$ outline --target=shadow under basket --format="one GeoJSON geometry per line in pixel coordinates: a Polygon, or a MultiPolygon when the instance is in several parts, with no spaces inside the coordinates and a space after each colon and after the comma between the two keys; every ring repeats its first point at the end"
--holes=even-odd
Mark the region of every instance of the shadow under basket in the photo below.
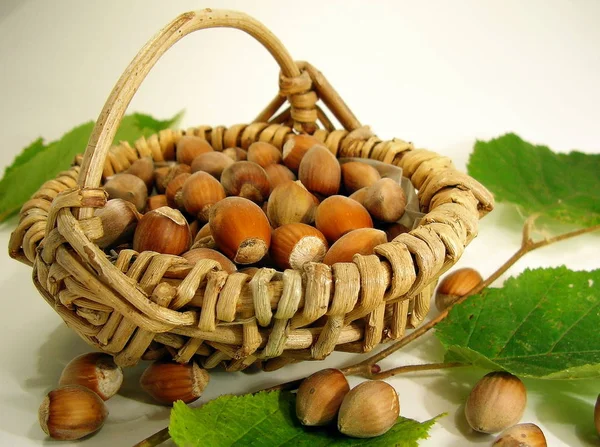
{"type": "Polygon", "coordinates": [[[479,219],[493,208],[493,196],[474,179],[454,168],[450,159],[396,138],[385,142],[363,127],[321,73],[306,62],[294,62],[278,39],[260,23],[240,12],[206,10],[183,14],[158,33],[137,55],[115,86],[96,123],[86,151],[69,170],[46,182],[21,210],[19,225],[10,238],[9,255],[33,267],[33,281],[41,294],[71,328],[93,347],[112,354],[119,365],[134,365],[142,359],[172,358],[179,362],[196,361],[208,369],[223,364],[228,371],[239,371],[255,363],[266,370],[273,370],[295,361],[323,359],[334,351],[362,353],[371,350],[379,344],[402,337],[406,329],[418,326],[428,313],[431,297],[439,276],[454,264],[477,233],[479,219]],[[241,272],[226,274],[214,260],[203,260],[192,266],[183,257],[126,249],[111,257],[93,242],[104,234],[100,220],[93,211],[105,205],[108,196],[102,185],[104,178],[127,169],[138,158],[151,156],[156,162],[174,160],[177,141],[186,134],[205,138],[217,152],[229,147],[246,148],[255,141],[269,142],[280,149],[291,136],[305,132],[319,139],[335,156],[368,158],[400,167],[417,191],[422,219],[417,227],[375,248],[375,254],[354,256],[353,262],[328,265],[312,262],[301,270],[278,271],[264,267],[251,277],[241,272]],[[127,142],[112,147],[115,132],[135,91],[160,56],[177,41],[193,31],[216,27],[238,28],[254,37],[273,55],[281,69],[278,94],[251,124],[160,131],[157,135],[137,140],[132,148],[127,142]],[[335,129],[323,109],[329,110],[345,129],[335,129]]]}

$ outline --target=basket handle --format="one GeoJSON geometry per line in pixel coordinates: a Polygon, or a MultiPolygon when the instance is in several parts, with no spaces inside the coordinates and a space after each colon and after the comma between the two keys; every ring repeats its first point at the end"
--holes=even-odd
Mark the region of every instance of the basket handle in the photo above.
{"type": "MultiPolygon", "coordinates": [[[[262,24],[246,14],[234,11],[205,9],[201,11],[184,13],[165,27],[143,47],[129,65],[116,84],[106,102],[96,122],[85,151],[78,180],[80,187],[99,187],[105,161],[118,127],[134,94],[151,69],[162,55],[173,45],[185,36],[197,30],[221,27],[235,28],[248,33],[262,44],[271,54],[280,66],[282,75],[288,78],[294,78],[301,75],[300,70],[278,38],[262,24]]],[[[91,209],[81,209],[80,218],[91,217],[91,209]]]]}

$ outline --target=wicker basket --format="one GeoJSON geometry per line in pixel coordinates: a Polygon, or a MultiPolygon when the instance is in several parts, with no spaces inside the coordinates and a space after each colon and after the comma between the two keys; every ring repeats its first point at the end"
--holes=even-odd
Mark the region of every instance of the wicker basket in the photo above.
{"type": "Polygon", "coordinates": [[[236,371],[255,363],[270,371],[291,362],[326,358],[332,351],[365,352],[384,342],[402,337],[406,328],[416,327],[427,314],[433,289],[439,276],[459,259],[467,244],[477,235],[478,219],[493,208],[493,196],[475,180],[453,168],[452,160],[399,139],[383,141],[362,126],[321,73],[307,62],[294,62],[278,39],[260,23],[239,12],[206,10],[183,14],[167,26],[142,49],[117,82],[99,117],[84,155],[71,169],[46,182],[21,210],[19,225],[10,238],[9,255],[33,267],[33,281],[41,294],[71,328],[93,347],[112,354],[120,365],[134,365],[141,359],[172,357],[179,362],[189,362],[193,357],[208,369],[224,363],[227,370],[236,371]],[[426,214],[417,228],[377,247],[374,256],[355,255],[353,262],[329,266],[313,262],[302,271],[261,268],[251,279],[243,273],[226,274],[215,261],[205,260],[191,266],[179,256],[125,250],[110,258],[93,242],[102,235],[102,225],[93,210],[106,204],[107,195],[101,186],[103,179],[126,168],[139,157],[152,156],[156,162],[175,158],[175,144],[181,136],[193,134],[207,139],[216,151],[235,146],[246,148],[255,141],[267,141],[280,148],[294,132],[312,133],[337,156],[370,158],[401,167],[417,190],[421,210],[426,214]],[[110,147],[119,123],[135,91],[160,56],[177,41],[195,30],[227,26],[245,31],[264,45],[280,65],[279,93],[251,124],[226,127],[203,126],[182,131],[166,130],[147,139],[141,138],[132,147],[125,143],[110,147]],[[337,131],[316,101],[320,100],[345,128],[337,131]],[[289,107],[273,118],[287,99],[289,107]]]}

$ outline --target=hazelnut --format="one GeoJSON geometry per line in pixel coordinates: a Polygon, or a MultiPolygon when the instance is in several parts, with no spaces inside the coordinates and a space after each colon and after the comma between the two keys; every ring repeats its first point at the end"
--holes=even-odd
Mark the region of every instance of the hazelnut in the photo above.
{"type": "Polygon", "coordinates": [[[270,184],[265,170],[257,164],[249,161],[238,161],[226,168],[222,173],[221,178],[221,182],[227,194],[231,196],[239,196],[251,200],[256,203],[262,203],[268,198],[270,191],[270,184]]]}
{"type": "Polygon", "coordinates": [[[267,175],[271,186],[271,190],[273,190],[278,186],[283,183],[290,181],[296,181],[296,176],[290,169],[285,166],[281,164],[271,164],[266,167],[265,171],[267,175]]]}
{"type": "Polygon", "coordinates": [[[79,385],[87,388],[94,392],[105,401],[107,400],[118,392],[123,382],[123,373],[120,367],[116,365],[111,355],[104,353],[94,352],[78,356],[66,365],[60,377],[59,382],[59,386],[72,385],[79,385]]]}
{"type": "Polygon", "coordinates": [[[260,261],[268,251],[271,238],[271,229],[267,218],[260,207],[248,199],[237,197],[227,197],[214,205],[211,209],[209,215],[210,232],[221,252],[238,264],[250,264],[260,261]]]}
{"type": "Polygon", "coordinates": [[[482,277],[477,270],[470,268],[462,268],[456,270],[444,277],[437,289],[435,296],[435,302],[437,309],[441,312],[445,310],[460,298],[466,295],[483,281],[482,277]]]}
{"type": "Polygon", "coordinates": [[[367,210],[359,203],[347,197],[339,195],[335,195],[327,198],[320,203],[315,212],[315,224],[331,244],[345,234],[353,230],[361,228],[373,228],[373,222],[367,210]]]}
{"type": "Polygon", "coordinates": [[[190,174],[191,170],[190,166],[180,163],[169,166],[162,167],[155,169],[155,186],[159,194],[164,194],[169,183],[176,177],[181,174],[185,173],[190,174]]]}
{"type": "Polygon", "coordinates": [[[350,390],[348,382],[344,375],[340,370],[331,368],[318,371],[302,381],[296,396],[296,415],[302,424],[308,426],[319,426],[326,425],[335,420],[341,405],[344,398],[350,390]]]}
{"type": "Polygon", "coordinates": [[[143,180],[146,185],[148,193],[152,190],[154,183],[154,169],[155,171],[154,163],[151,157],[144,157],[133,162],[129,168],[124,172],[136,176],[143,180]]]}
{"type": "Polygon", "coordinates": [[[349,198],[356,201],[364,206],[364,202],[366,195],[368,187],[364,187],[356,191],[349,196],[349,198]]]}
{"type": "Polygon", "coordinates": [[[154,251],[160,253],[178,255],[188,250],[191,243],[191,235],[188,223],[182,214],[177,210],[167,207],[162,207],[145,214],[138,223],[133,240],[133,249],[138,252],[147,251],[154,251]]]}
{"type": "Polygon", "coordinates": [[[232,159],[223,153],[216,151],[212,151],[201,154],[192,160],[191,169],[192,172],[202,171],[206,172],[214,177],[218,180],[220,179],[222,172],[225,168],[234,163],[232,159]]]}
{"type": "Polygon", "coordinates": [[[198,240],[207,237],[211,237],[210,226],[208,222],[207,222],[200,228],[196,235],[194,239],[194,243],[198,240]]]}
{"type": "Polygon", "coordinates": [[[293,223],[302,223],[309,224],[313,222],[318,203],[318,200],[299,182],[286,182],[276,187],[272,192],[267,203],[267,215],[272,226],[276,228],[282,225],[293,223]]]}
{"type": "Polygon", "coordinates": [[[270,254],[273,260],[279,268],[284,269],[292,268],[295,269],[301,269],[304,264],[308,262],[321,262],[326,254],[328,246],[325,238],[319,230],[311,226],[301,223],[292,223],[281,226],[274,230],[271,237],[270,254]]]}
{"type": "Polygon", "coordinates": [[[159,194],[154,196],[150,196],[147,201],[146,210],[150,211],[154,210],[163,206],[168,206],[168,204],[167,199],[165,194],[159,194]]]}
{"type": "Polygon", "coordinates": [[[241,148],[237,147],[230,147],[232,148],[227,148],[223,150],[223,153],[234,161],[240,161],[247,160],[247,151],[241,148]]]}
{"type": "Polygon", "coordinates": [[[345,190],[350,194],[364,187],[370,186],[382,178],[376,168],[363,162],[354,161],[352,162],[348,162],[341,165],[342,180],[345,190]]]}
{"type": "Polygon", "coordinates": [[[341,169],[339,163],[334,155],[325,146],[314,146],[306,152],[300,163],[298,170],[298,178],[307,189],[313,193],[328,196],[336,194],[339,190],[341,178],[341,169]]]}
{"type": "Polygon", "coordinates": [[[205,139],[195,136],[182,136],[178,142],[176,148],[176,158],[177,162],[182,164],[191,165],[192,161],[200,154],[213,151],[212,146],[205,139]]]}
{"type": "Polygon", "coordinates": [[[183,185],[187,179],[192,175],[188,173],[183,173],[176,176],[176,177],[169,181],[165,193],[168,205],[172,208],[184,209],[183,203],[182,192],[183,185]]]}
{"type": "Polygon", "coordinates": [[[388,431],[396,422],[399,416],[400,405],[398,396],[394,388],[385,382],[381,381],[368,381],[360,384],[351,390],[345,397],[340,408],[338,418],[338,428],[341,433],[358,438],[368,438],[382,435],[388,431]]]}
{"type": "Polygon", "coordinates": [[[144,209],[148,195],[148,191],[145,182],[135,175],[125,173],[121,173],[113,176],[108,179],[104,186],[104,188],[108,194],[110,199],[120,198],[129,202],[133,203],[138,211],[142,212],[144,209]]]}
{"type": "Polygon", "coordinates": [[[222,269],[228,273],[233,273],[238,269],[235,265],[231,260],[221,253],[215,250],[207,248],[197,248],[189,251],[181,255],[184,258],[191,264],[196,264],[199,260],[204,259],[211,259],[217,261],[221,265],[222,269]]]}
{"type": "Polygon", "coordinates": [[[294,172],[298,172],[300,163],[303,157],[309,149],[316,145],[322,145],[321,141],[314,137],[309,135],[301,134],[303,135],[292,135],[286,142],[283,147],[283,153],[282,158],[283,162],[288,168],[294,172]]]}
{"type": "Polygon", "coordinates": [[[136,208],[132,203],[121,199],[111,199],[101,208],[96,209],[94,213],[95,217],[100,217],[103,229],[103,236],[94,242],[101,248],[112,246],[130,240],[141,217],[136,208]]]}
{"type": "Polygon", "coordinates": [[[495,433],[503,430],[517,423],[521,418],[525,409],[527,398],[525,386],[519,378],[507,372],[493,372],[484,376],[475,386],[468,397],[465,407],[465,415],[469,424],[474,430],[485,433],[495,433]]]}
{"type": "Polygon", "coordinates": [[[367,188],[364,198],[361,202],[371,215],[376,219],[385,222],[396,222],[404,213],[407,201],[405,193],[399,183],[389,178],[384,178],[377,181],[367,188]]]}
{"type": "Polygon", "coordinates": [[[220,200],[226,197],[225,191],[221,183],[210,174],[202,171],[198,171],[188,177],[185,181],[181,189],[181,196],[184,208],[191,215],[204,222],[208,221],[208,214],[211,207],[220,200]]]}
{"type": "Polygon", "coordinates": [[[207,371],[201,368],[195,363],[189,363],[183,364],[166,361],[156,361],[147,368],[143,373],[140,379],[140,384],[143,390],[158,402],[169,405],[178,400],[188,403],[195,401],[199,398],[210,380],[210,377],[207,371]]]}
{"type": "Polygon", "coordinates": [[[340,262],[352,262],[354,255],[358,254],[365,255],[372,255],[376,246],[387,242],[387,237],[383,231],[371,228],[363,228],[354,230],[346,234],[337,240],[330,248],[323,259],[323,263],[330,265],[340,262]]]}
{"type": "Polygon", "coordinates": [[[102,427],[108,414],[104,401],[96,394],[87,388],[77,385],[66,385],[49,392],[39,408],[38,417],[42,430],[53,439],[62,440],[77,440],[94,432],[102,427]]]}
{"type": "Polygon", "coordinates": [[[281,151],[271,144],[266,142],[259,141],[251,144],[248,149],[247,154],[247,160],[255,163],[264,168],[270,165],[281,163],[282,155],[281,151]]]}
{"type": "Polygon", "coordinates": [[[515,425],[503,431],[492,445],[496,447],[547,447],[546,439],[541,429],[536,425],[532,423],[525,423],[521,424],[515,425]]]}

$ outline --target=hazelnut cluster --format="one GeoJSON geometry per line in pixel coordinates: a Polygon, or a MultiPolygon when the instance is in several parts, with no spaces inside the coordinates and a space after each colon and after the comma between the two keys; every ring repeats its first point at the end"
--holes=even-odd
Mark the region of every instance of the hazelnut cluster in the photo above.
{"type": "Polygon", "coordinates": [[[107,179],[104,186],[111,200],[95,213],[103,222],[104,235],[95,242],[104,249],[132,248],[138,252],[149,251],[182,256],[192,263],[208,258],[218,261],[226,272],[231,272],[242,266],[252,265],[274,267],[279,269],[300,268],[307,262],[322,262],[329,265],[339,262],[349,262],[355,254],[372,254],[375,246],[386,242],[409,229],[397,222],[404,215],[407,199],[404,191],[396,180],[383,176],[372,165],[359,161],[340,162],[318,139],[308,135],[292,135],[281,150],[266,142],[254,142],[247,149],[233,148],[217,151],[203,138],[186,134],[177,143],[175,161],[155,165],[150,158],[139,159],[125,171],[107,179]]]}
{"type": "MultiPolygon", "coordinates": [[[[59,386],[47,394],[38,410],[38,418],[42,430],[53,439],[62,440],[78,440],[99,430],[107,419],[109,412],[105,402],[118,393],[124,378],[122,370],[114,361],[112,356],[105,353],[93,352],[76,357],[65,366],[59,380],[59,386]]],[[[201,396],[210,379],[208,372],[192,362],[183,364],[169,361],[158,360],[147,367],[140,378],[140,387],[159,403],[170,405],[179,400],[188,403],[195,401],[201,396]]]]}

